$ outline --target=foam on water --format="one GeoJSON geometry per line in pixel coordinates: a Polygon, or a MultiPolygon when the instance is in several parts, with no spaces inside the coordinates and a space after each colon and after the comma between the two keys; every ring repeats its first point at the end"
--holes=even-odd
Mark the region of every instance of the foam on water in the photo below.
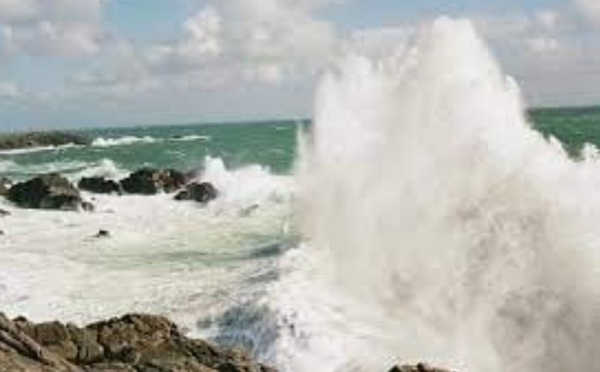
{"type": "Polygon", "coordinates": [[[106,138],[100,137],[93,140],[91,145],[95,147],[125,146],[137,143],[152,143],[157,142],[157,139],[149,136],[138,137],[134,136],[123,136],[125,137],[113,138],[106,138]]]}
{"type": "MultiPolygon", "coordinates": [[[[202,206],[194,202],[175,202],[172,195],[136,196],[95,195],[84,193],[84,198],[92,201],[98,209],[93,213],[84,213],[17,209],[4,200],[1,207],[10,211],[11,215],[0,220],[0,227],[5,233],[0,242],[0,302],[11,317],[22,313],[38,321],[56,319],[81,323],[134,311],[166,314],[197,336],[208,327],[196,325],[200,319],[215,319],[237,304],[249,301],[265,289],[265,284],[250,280],[275,270],[274,259],[265,253],[265,248],[284,240],[289,217],[290,182],[287,177],[272,175],[265,170],[227,170],[219,159],[209,159],[206,168],[213,169],[202,176],[200,180],[218,183],[224,197],[202,206]],[[101,228],[110,231],[112,237],[103,239],[93,237],[101,228]],[[223,180],[239,180],[243,173],[243,184],[251,191],[223,180]],[[267,192],[261,188],[268,184],[271,189],[267,192]],[[248,205],[257,205],[249,210],[248,205]]],[[[114,164],[106,160],[97,166],[113,170],[114,164]]]]}
{"type": "Polygon", "coordinates": [[[202,135],[186,135],[181,137],[159,138],[148,136],[126,136],[115,138],[108,138],[100,137],[93,140],[91,146],[96,147],[101,147],[126,146],[139,143],[147,143],[145,144],[158,143],[167,141],[180,142],[203,141],[209,140],[210,137],[202,135]]]}
{"type": "Polygon", "coordinates": [[[509,371],[552,372],[600,369],[596,346],[600,340],[600,236],[597,225],[600,220],[600,163],[595,149],[587,147],[580,162],[572,161],[556,141],[543,139],[524,118],[520,91],[512,79],[505,77],[470,22],[441,19],[420,31],[411,47],[402,46],[379,61],[362,56],[351,56],[323,81],[318,92],[313,136],[300,163],[299,207],[306,244],[288,253],[280,268],[286,273],[273,290],[271,307],[279,312],[280,334],[271,354],[284,371],[383,371],[394,362],[425,361],[464,371],[504,372],[509,371]]]}

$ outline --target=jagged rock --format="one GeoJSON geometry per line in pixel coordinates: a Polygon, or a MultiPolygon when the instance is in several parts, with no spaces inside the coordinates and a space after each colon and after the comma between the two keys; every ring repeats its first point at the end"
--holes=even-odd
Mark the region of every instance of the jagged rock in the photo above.
{"type": "Polygon", "coordinates": [[[167,170],[159,170],[148,168],[143,168],[131,174],[120,182],[122,187],[125,192],[133,194],[144,194],[148,195],[155,194],[162,191],[169,193],[181,188],[186,182],[186,175],[176,170],[169,169],[167,170]]]}
{"type": "Polygon", "coordinates": [[[82,328],[70,324],[66,325],[56,322],[33,324],[23,317],[10,321],[0,312],[0,371],[68,372],[75,371],[98,372],[124,372],[128,371],[143,372],[275,372],[275,370],[255,362],[244,352],[238,349],[230,350],[222,349],[205,341],[188,339],[181,334],[176,325],[163,317],[139,314],[132,314],[92,324],[82,328]]]}
{"type": "Polygon", "coordinates": [[[78,190],[65,178],[57,174],[53,173],[36,177],[30,180],[20,183],[18,183],[11,187],[7,195],[9,200],[21,207],[30,208],[72,210],[78,210],[81,206],[82,200],[78,190]]]}
{"type": "Polygon", "coordinates": [[[78,188],[82,190],[89,191],[93,193],[103,194],[120,193],[122,192],[121,185],[117,182],[113,180],[109,180],[102,177],[83,177],[78,183],[78,188]]]}
{"type": "Polygon", "coordinates": [[[191,183],[186,185],[185,189],[176,194],[174,198],[179,201],[186,200],[193,200],[197,202],[203,203],[207,203],[212,200],[217,198],[219,193],[215,187],[211,183],[205,182],[200,183],[191,183]]]}

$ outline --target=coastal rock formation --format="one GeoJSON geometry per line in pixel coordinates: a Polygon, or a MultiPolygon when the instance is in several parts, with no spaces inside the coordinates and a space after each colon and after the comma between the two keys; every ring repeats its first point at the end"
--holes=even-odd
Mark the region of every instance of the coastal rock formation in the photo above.
{"type": "Polygon", "coordinates": [[[70,133],[60,132],[31,132],[27,133],[19,133],[0,135],[0,150],[8,150],[34,147],[57,146],[70,144],[79,145],[90,145],[90,140],[84,136],[70,133]]]}
{"type": "Polygon", "coordinates": [[[207,203],[212,200],[218,197],[218,192],[216,188],[210,183],[206,182],[200,183],[191,183],[186,185],[185,189],[181,191],[175,195],[174,199],[179,201],[186,200],[191,200],[202,203],[207,203]]]}
{"type": "Polygon", "coordinates": [[[185,185],[187,180],[185,174],[176,170],[170,169],[164,170],[160,170],[148,168],[143,168],[131,174],[120,182],[123,189],[126,193],[151,195],[163,191],[168,193],[173,192],[185,185]]]}
{"type": "Polygon", "coordinates": [[[121,186],[118,182],[111,180],[106,179],[102,177],[83,177],[78,183],[78,189],[88,191],[94,193],[102,194],[121,193],[122,191],[121,186]]]}
{"type": "Polygon", "coordinates": [[[14,203],[21,207],[28,208],[45,209],[76,210],[80,208],[82,204],[82,200],[78,191],[67,179],[56,173],[39,176],[27,181],[13,185],[8,191],[7,198],[14,203]]]}
{"type": "Polygon", "coordinates": [[[222,349],[205,341],[189,339],[182,335],[175,324],[160,316],[133,314],[96,323],[81,328],[74,325],[51,322],[35,324],[21,317],[11,321],[5,315],[0,313],[0,372],[101,372],[105,371],[122,372],[275,372],[275,370],[255,362],[244,351],[222,349]]]}

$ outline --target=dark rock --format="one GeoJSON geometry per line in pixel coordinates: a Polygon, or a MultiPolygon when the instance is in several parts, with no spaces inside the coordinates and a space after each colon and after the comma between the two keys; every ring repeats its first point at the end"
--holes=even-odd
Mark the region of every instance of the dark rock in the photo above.
{"type": "Polygon", "coordinates": [[[200,183],[191,183],[186,185],[185,189],[176,194],[174,198],[179,201],[186,200],[193,200],[202,203],[206,203],[217,198],[219,194],[216,188],[210,183],[206,182],[200,183]]]}
{"type": "Polygon", "coordinates": [[[123,190],[128,193],[133,194],[143,194],[148,195],[155,194],[162,191],[169,193],[181,188],[186,183],[186,176],[181,172],[172,169],[164,170],[159,170],[148,168],[143,168],[131,174],[120,182],[123,190]]]}
{"type": "Polygon", "coordinates": [[[31,132],[27,133],[20,133],[1,135],[0,138],[0,150],[9,150],[23,148],[51,146],[57,146],[70,144],[79,145],[89,145],[91,142],[89,138],[76,134],[61,132],[31,132]]]}
{"type": "Polygon", "coordinates": [[[9,216],[12,214],[8,211],[3,209],[0,209],[0,217],[4,217],[9,216]]]}
{"type": "Polygon", "coordinates": [[[81,210],[85,212],[93,212],[95,211],[95,207],[92,203],[87,201],[83,201],[81,204],[81,210]]]}
{"type": "Polygon", "coordinates": [[[389,372],[451,372],[447,370],[435,368],[423,363],[420,363],[414,366],[409,365],[399,366],[394,366],[391,370],[390,368],[389,372]]]}
{"type": "Polygon", "coordinates": [[[110,232],[106,230],[102,229],[98,231],[98,233],[94,236],[97,238],[107,238],[111,236],[110,232]]]}
{"type": "Polygon", "coordinates": [[[120,193],[122,192],[121,185],[117,182],[113,180],[109,180],[102,177],[83,177],[78,183],[78,188],[82,190],[88,191],[94,193],[103,194],[120,193]]]}
{"type": "Polygon", "coordinates": [[[6,198],[21,207],[30,208],[72,210],[77,210],[81,205],[82,201],[78,190],[65,178],[56,173],[36,177],[26,182],[18,183],[11,187],[6,198]]]}

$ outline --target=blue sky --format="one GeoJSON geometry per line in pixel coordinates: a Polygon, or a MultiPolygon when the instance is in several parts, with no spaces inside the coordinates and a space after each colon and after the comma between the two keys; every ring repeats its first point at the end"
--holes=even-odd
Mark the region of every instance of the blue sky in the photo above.
{"type": "Polygon", "coordinates": [[[600,0],[423,0],[418,2],[405,0],[0,0],[0,130],[60,127],[109,126],[197,122],[310,116],[314,86],[338,51],[358,35],[377,35],[382,30],[410,30],[441,15],[470,18],[489,43],[504,69],[518,79],[529,105],[583,105],[600,103],[600,0]]]}

